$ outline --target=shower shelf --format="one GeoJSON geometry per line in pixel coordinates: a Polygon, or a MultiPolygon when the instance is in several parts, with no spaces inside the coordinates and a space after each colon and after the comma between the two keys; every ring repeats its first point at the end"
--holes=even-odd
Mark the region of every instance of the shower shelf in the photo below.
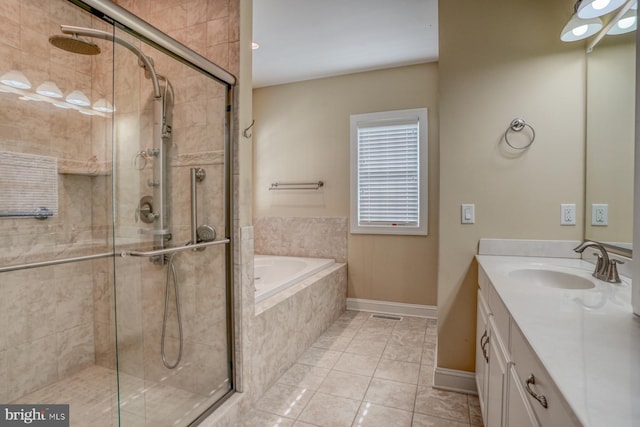
{"type": "Polygon", "coordinates": [[[90,159],[86,161],[82,161],[69,159],[58,159],[58,173],[61,174],[77,175],[98,176],[102,176],[111,175],[112,171],[112,162],[101,162],[90,159]]]}

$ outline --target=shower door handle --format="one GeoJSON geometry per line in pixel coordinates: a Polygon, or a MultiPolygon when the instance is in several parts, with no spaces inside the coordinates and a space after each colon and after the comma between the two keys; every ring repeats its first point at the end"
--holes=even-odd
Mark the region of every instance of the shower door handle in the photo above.
{"type": "Polygon", "coordinates": [[[213,241],[194,244],[190,244],[182,246],[170,248],[154,250],[150,251],[129,251],[125,250],[120,253],[121,257],[133,256],[138,257],[151,257],[185,251],[203,248],[216,245],[225,244],[229,243],[231,241],[228,239],[222,239],[213,241]]]}

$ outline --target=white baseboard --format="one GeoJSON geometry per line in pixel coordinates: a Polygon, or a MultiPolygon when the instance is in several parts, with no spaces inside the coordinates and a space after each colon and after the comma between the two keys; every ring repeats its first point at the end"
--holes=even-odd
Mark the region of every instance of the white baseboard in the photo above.
{"type": "Polygon", "coordinates": [[[424,305],[400,303],[383,301],[353,298],[347,298],[346,305],[348,310],[362,311],[396,315],[403,316],[413,316],[420,317],[437,318],[437,307],[424,305]]]}
{"type": "Polygon", "coordinates": [[[433,387],[439,389],[477,395],[477,389],[475,377],[475,373],[466,371],[455,370],[444,368],[436,367],[434,373],[434,382],[433,387]]]}

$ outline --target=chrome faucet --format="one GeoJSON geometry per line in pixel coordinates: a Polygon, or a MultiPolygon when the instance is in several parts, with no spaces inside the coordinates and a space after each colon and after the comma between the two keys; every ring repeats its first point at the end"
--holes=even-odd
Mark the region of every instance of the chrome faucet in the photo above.
{"type": "Polygon", "coordinates": [[[617,269],[617,264],[624,262],[614,259],[610,260],[607,252],[603,245],[597,242],[586,240],[574,249],[575,252],[582,253],[586,248],[593,247],[600,251],[600,254],[594,253],[597,257],[595,269],[592,275],[597,279],[612,283],[621,283],[621,281],[617,269]]]}

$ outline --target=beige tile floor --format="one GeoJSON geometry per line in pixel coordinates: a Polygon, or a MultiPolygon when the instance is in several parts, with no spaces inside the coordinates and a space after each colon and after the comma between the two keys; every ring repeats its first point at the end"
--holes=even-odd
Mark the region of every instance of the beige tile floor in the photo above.
{"type": "Polygon", "coordinates": [[[483,426],[477,397],[458,393],[437,390],[432,387],[432,380],[436,341],[436,320],[408,317],[397,320],[371,317],[371,313],[347,311],[311,347],[264,395],[242,421],[244,427],[303,427],[307,426],[334,427],[398,427],[483,426]]]}
{"type": "Polygon", "coordinates": [[[11,403],[29,403],[70,404],[70,427],[118,427],[118,397],[120,401],[120,425],[128,427],[167,427],[186,426],[201,413],[203,409],[215,402],[226,389],[215,391],[206,396],[193,393],[159,382],[150,381],[120,373],[120,390],[117,388],[116,371],[93,365],[82,370],[73,375],[24,396],[11,403]]]}

